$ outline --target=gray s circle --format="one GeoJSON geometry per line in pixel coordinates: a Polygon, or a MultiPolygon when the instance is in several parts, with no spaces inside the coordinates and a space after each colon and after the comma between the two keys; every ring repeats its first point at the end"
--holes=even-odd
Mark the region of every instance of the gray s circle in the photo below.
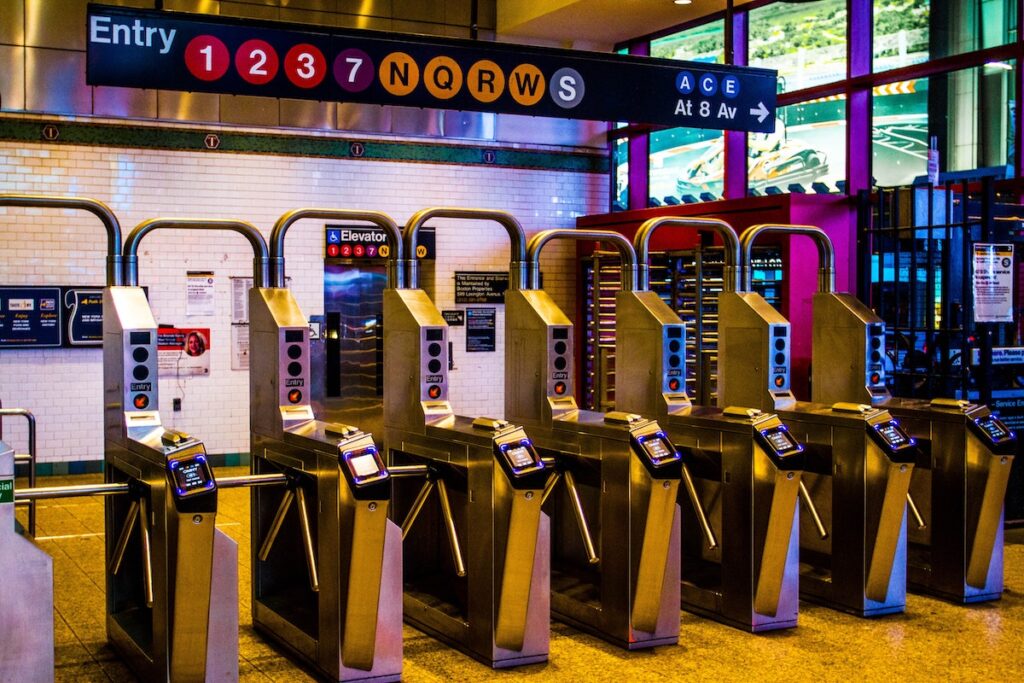
{"type": "Polygon", "coordinates": [[[585,94],[585,85],[584,80],[579,72],[571,68],[561,68],[554,73],[550,80],[549,93],[555,104],[564,109],[574,108],[581,102],[585,94]]]}

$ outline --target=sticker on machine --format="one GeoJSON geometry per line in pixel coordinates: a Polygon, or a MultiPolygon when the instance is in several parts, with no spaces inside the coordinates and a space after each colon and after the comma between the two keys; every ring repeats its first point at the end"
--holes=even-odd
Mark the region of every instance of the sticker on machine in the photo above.
{"type": "Polygon", "coordinates": [[[158,332],[158,362],[160,376],[208,376],[210,372],[210,328],[193,328],[159,327],[158,332]]]}

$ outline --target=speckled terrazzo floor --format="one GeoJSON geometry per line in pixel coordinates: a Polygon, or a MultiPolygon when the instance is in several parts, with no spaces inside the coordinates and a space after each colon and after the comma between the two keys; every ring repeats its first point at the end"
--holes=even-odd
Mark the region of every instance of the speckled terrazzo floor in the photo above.
{"type": "MultiPolygon", "coordinates": [[[[404,681],[552,680],[557,681],[772,680],[1021,680],[1024,675],[1024,530],[1007,533],[1005,597],[998,603],[963,607],[911,594],[906,614],[865,620],[801,602],[800,625],[797,630],[754,636],[682,612],[680,645],[643,652],[625,652],[558,623],[552,624],[550,662],[497,673],[411,628],[405,627],[404,681]]],[[[134,679],[106,643],[103,620],[103,514],[100,499],[73,499],[40,503],[37,543],[54,557],[56,672],[57,681],[126,681],[134,679]]],[[[241,681],[308,681],[314,679],[257,636],[251,626],[248,577],[249,497],[245,490],[223,490],[217,526],[239,543],[241,681]]],[[[39,485],[99,481],[98,474],[47,479],[39,485]]],[[[243,468],[234,468],[218,474],[241,474],[243,468]]]]}

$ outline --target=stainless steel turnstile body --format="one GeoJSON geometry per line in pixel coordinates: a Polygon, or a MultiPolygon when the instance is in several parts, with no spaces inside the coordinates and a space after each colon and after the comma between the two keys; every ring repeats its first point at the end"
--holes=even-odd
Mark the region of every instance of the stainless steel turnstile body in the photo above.
{"type": "Polygon", "coordinates": [[[289,483],[284,487],[260,487],[252,489],[252,602],[254,626],[330,680],[400,680],[402,660],[401,539],[398,527],[388,519],[391,481],[382,457],[371,436],[351,426],[327,424],[316,419],[311,405],[309,326],[290,291],[282,288],[252,288],[249,297],[250,325],[250,398],[253,474],[285,473],[289,483]]]}
{"type": "Polygon", "coordinates": [[[657,422],[626,413],[602,414],[578,409],[573,395],[573,325],[544,290],[533,289],[506,292],[506,417],[526,425],[544,455],[555,458],[555,467],[565,484],[561,493],[552,496],[552,613],[555,617],[625,648],[634,649],[679,643],[679,512],[680,456],[657,422]]]}
{"type": "Polygon", "coordinates": [[[966,603],[1000,599],[1003,591],[1003,502],[1016,449],[1016,436],[984,406],[943,398],[932,401],[892,398],[886,386],[883,359],[885,347],[885,322],[853,296],[833,292],[818,292],[813,298],[814,340],[812,362],[813,396],[816,401],[855,400],[886,409],[901,420],[908,431],[923,447],[909,489],[921,521],[909,527],[908,582],[911,589],[966,603]]]}
{"type": "Polygon", "coordinates": [[[657,417],[683,455],[696,505],[682,505],[681,602],[684,609],[754,633],[797,626],[798,614],[798,522],[797,495],[803,462],[800,446],[786,432],[786,428],[775,415],[754,410],[731,410],[728,414],[717,408],[693,407],[685,391],[685,329],[683,321],[653,291],[619,292],[616,297],[617,407],[657,417]]]}
{"type": "Polygon", "coordinates": [[[471,419],[454,415],[448,400],[448,358],[447,325],[424,291],[416,289],[387,289],[384,294],[385,343],[384,347],[386,444],[391,467],[424,466],[428,478],[425,487],[407,479],[396,479],[393,497],[394,519],[404,519],[404,613],[409,623],[494,668],[547,661],[550,630],[549,571],[550,525],[541,508],[541,498],[549,473],[522,428],[499,420],[471,419]],[[434,503],[427,495],[437,491],[434,503]]]}
{"type": "Polygon", "coordinates": [[[238,679],[237,545],[216,529],[217,488],[201,441],[162,426],[158,409],[156,325],[141,287],[131,286],[105,288],[103,305],[105,397],[105,481],[129,483],[130,494],[106,499],[107,627],[109,640],[135,672],[145,680],[193,681],[238,679]]]}
{"type": "Polygon", "coordinates": [[[54,680],[53,558],[15,531],[14,476],[14,450],[7,444],[0,440],[0,578],[0,601],[4,614],[0,622],[0,681],[34,681],[45,682],[54,680]]]}

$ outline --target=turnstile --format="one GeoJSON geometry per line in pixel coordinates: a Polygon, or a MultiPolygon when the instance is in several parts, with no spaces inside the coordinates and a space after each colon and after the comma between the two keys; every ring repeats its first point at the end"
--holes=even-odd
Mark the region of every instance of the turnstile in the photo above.
{"type": "Polygon", "coordinates": [[[618,234],[594,231],[550,230],[536,234],[527,247],[532,280],[527,287],[510,287],[506,295],[505,413],[508,418],[525,424],[544,456],[553,457],[558,479],[552,480],[545,492],[552,518],[552,614],[556,618],[629,650],[678,644],[680,511],[677,500],[683,459],[657,421],[622,411],[605,413],[579,410],[575,401],[573,325],[544,290],[539,289],[539,259],[543,246],[554,239],[589,239],[611,241],[624,254],[623,281],[627,290],[635,283],[635,261],[631,245],[618,234]],[[560,493],[553,493],[557,481],[565,482],[560,493]]]}
{"type": "Polygon", "coordinates": [[[0,577],[0,604],[5,612],[0,622],[0,681],[54,681],[53,569],[51,557],[15,531],[14,462],[14,450],[6,443],[0,440],[0,577]]]}
{"type": "MultiPolygon", "coordinates": [[[[416,259],[409,257],[419,226],[438,213],[428,210],[411,217],[404,236],[410,287],[399,286],[384,291],[385,442],[392,473],[413,468],[426,470],[427,480],[418,491],[414,481],[398,477],[393,490],[393,516],[402,520],[404,543],[404,609],[407,622],[494,668],[547,661],[549,637],[549,521],[541,509],[541,498],[550,473],[523,428],[499,419],[456,417],[449,402],[447,325],[434,304],[416,285],[416,259]]],[[[445,215],[459,218],[459,210],[450,210],[445,215]]]]}
{"type": "MultiPolygon", "coordinates": [[[[686,391],[686,329],[682,320],[648,286],[648,244],[653,231],[665,227],[712,230],[720,235],[727,254],[736,254],[739,240],[729,226],[717,220],[662,217],[648,221],[639,228],[634,243],[639,263],[638,288],[616,294],[616,407],[656,417],[684,456],[683,481],[692,505],[682,505],[681,576],[681,604],[684,609],[748,631],[758,632],[797,626],[798,614],[798,527],[797,494],[804,465],[803,449],[775,414],[737,407],[725,409],[693,406],[686,391]]],[[[733,289],[736,272],[734,259],[725,271],[724,288],[733,289]]]]}
{"type": "MultiPolygon", "coordinates": [[[[807,448],[806,497],[813,502],[816,514],[801,527],[801,596],[863,617],[904,611],[906,601],[906,500],[918,450],[915,441],[887,411],[856,403],[817,404],[797,402],[789,387],[790,322],[751,292],[723,292],[720,298],[720,398],[728,403],[739,402],[777,411],[807,448]]],[[[820,240],[814,229],[797,230],[816,239],[821,260],[818,280],[834,283],[834,258],[829,244],[820,240]]]]}
{"type": "Polygon", "coordinates": [[[283,472],[289,481],[286,487],[252,489],[252,602],[254,626],[331,680],[400,680],[402,663],[401,540],[398,527],[388,519],[392,479],[372,436],[352,426],[326,423],[318,419],[311,402],[309,325],[291,292],[285,288],[283,245],[288,228],[303,218],[331,218],[370,221],[388,231],[396,258],[401,259],[401,232],[385,214],[327,209],[303,209],[286,213],[275,225],[272,240],[273,286],[250,289],[250,402],[253,474],[283,472]]]}
{"type": "MultiPolygon", "coordinates": [[[[855,401],[886,410],[899,419],[921,448],[910,484],[910,504],[915,523],[910,525],[907,576],[909,587],[957,602],[974,602],[1000,599],[1003,589],[1003,502],[1016,449],[1016,435],[984,406],[954,399],[917,400],[892,397],[887,389],[884,370],[885,322],[851,294],[835,292],[825,279],[813,297],[812,400],[822,403],[855,401]]],[[[745,235],[746,254],[751,253],[756,234],[745,235]]]]}

